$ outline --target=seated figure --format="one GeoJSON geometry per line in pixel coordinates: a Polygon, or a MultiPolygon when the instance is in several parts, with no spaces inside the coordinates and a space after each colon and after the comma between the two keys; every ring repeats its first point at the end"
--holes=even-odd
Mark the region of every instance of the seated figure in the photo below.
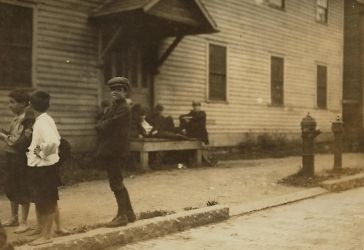
{"type": "Polygon", "coordinates": [[[132,109],[132,123],[133,121],[132,130],[132,134],[134,138],[154,138],[177,139],[187,139],[187,137],[180,134],[175,133],[175,131],[172,117],[167,117],[163,116],[163,105],[157,105],[154,111],[150,117],[146,118],[146,110],[139,104],[135,104],[132,109]]]}
{"type": "Polygon", "coordinates": [[[188,137],[192,138],[196,138],[199,139],[206,144],[210,143],[209,142],[208,137],[208,133],[206,127],[206,114],[205,112],[201,110],[201,103],[199,102],[194,101],[192,104],[193,109],[187,114],[183,115],[180,116],[180,129],[181,133],[182,133],[188,137]]]}
{"type": "Polygon", "coordinates": [[[173,120],[174,119],[170,116],[166,117],[163,113],[164,109],[163,105],[159,104],[157,104],[154,108],[153,112],[152,113],[147,119],[148,122],[152,125],[154,129],[158,131],[159,136],[163,135],[164,134],[173,133],[175,132],[175,128],[173,120]]]}

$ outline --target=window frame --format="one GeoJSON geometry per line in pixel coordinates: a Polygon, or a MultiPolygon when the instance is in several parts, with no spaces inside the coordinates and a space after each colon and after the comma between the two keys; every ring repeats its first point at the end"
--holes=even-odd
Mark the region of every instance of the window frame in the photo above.
{"type": "Polygon", "coordinates": [[[8,4],[10,5],[29,8],[32,9],[32,41],[31,62],[31,66],[30,73],[31,71],[30,81],[31,81],[29,86],[4,86],[0,84],[0,90],[11,90],[15,88],[36,88],[37,86],[36,82],[37,83],[36,79],[37,79],[36,65],[37,57],[36,59],[37,51],[36,53],[37,43],[37,34],[38,28],[37,23],[38,11],[38,7],[35,0],[29,0],[26,2],[21,1],[17,0],[0,0],[0,3],[8,4]]]}
{"type": "Polygon", "coordinates": [[[276,107],[284,107],[285,105],[285,92],[286,72],[286,59],[284,55],[275,53],[273,54],[269,54],[269,61],[268,66],[269,72],[268,76],[269,96],[269,106],[276,107]],[[282,88],[282,103],[273,103],[273,99],[272,96],[273,92],[272,85],[272,59],[273,57],[283,59],[283,74],[282,81],[283,79],[282,88]]]}
{"type": "Polygon", "coordinates": [[[326,3],[327,7],[325,8],[319,4],[319,1],[321,0],[315,0],[315,21],[318,23],[325,25],[327,25],[329,21],[329,0],[325,0],[327,4],[326,3]],[[320,9],[324,9],[325,11],[325,18],[326,18],[323,22],[322,20],[317,18],[319,8],[320,9]]]}
{"type": "Polygon", "coordinates": [[[328,72],[328,68],[327,64],[321,63],[316,63],[316,90],[315,97],[316,95],[316,100],[315,105],[316,103],[316,108],[322,110],[327,110],[328,108],[328,72]],[[325,106],[320,106],[319,103],[319,79],[318,75],[319,71],[319,67],[324,67],[326,70],[325,95],[325,106]]]}
{"type": "Polygon", "coordinates": [[[229,51],[229,47],[227,43],[220,42],[214,41],[207,41],[206,46],[206,98],[205,98],[207,103],[221,103],[228,104],[229,102],[229,51]],[[210,69],[209,65],[210,61],[210,45],[220,46],[225,48],[226,52],[226,72],[225,70],[226,75],[225,80],[226,78],[225,87],[225,96],[224,100],[216,100],[210,99],[210,69]]]}
{"type": "Polygon", "coordinates": [[[281,0],[282,4],[281,2],[281,6],[279,6],[271,2],[271,0],[265,0],[265,3],[270,7],[280,10],[285,10],[286,8],[286,2],[285,0],[281,0]]]}

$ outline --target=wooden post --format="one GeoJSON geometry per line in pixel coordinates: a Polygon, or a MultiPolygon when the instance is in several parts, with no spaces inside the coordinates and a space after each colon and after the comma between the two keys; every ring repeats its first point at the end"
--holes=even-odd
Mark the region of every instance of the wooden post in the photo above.
{"type": "Polygon", "coordinates": [[[203,153],[201,149],[197,149],[196,152],[196,161],[197,165],[201,165],[202,163],[202,153],[203,153]]]}
{"type": "Polygon", "coordinates": [[[142,170],[149,170],[149,162],[148,164],[149,159],[148,154],[150,153],[143,151],[141,151],[140,154],[140,166],[142,170]]]}

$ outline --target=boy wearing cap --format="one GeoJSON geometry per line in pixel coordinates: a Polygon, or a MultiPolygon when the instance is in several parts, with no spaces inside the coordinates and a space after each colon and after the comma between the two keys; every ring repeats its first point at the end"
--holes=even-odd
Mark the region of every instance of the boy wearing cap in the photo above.
{"type": "Polygon", "coordinates": [[[136,220],[136,217],[132,208],[128,192],[123,183],[123,179],[121,171],[121,167],[126,164],[129,151],[129,141],[131,125],[131,112],[126,100],[127,93],[130,87],[128,79],[123,77],[114,77],[108,81],[112,100],[112,104],[107,109],[96,125],[96,129],[98,133],[98,143],[96,152],[96,156],[101,164],[105,167],[108,176],[110,187],[113,192],[117,202],[118,210],[116,215],[107,226],[112,227],[125,226],[128,222],[132,222],[136,220]]]}
{"type": "Polygon", "coordinates": [[[187,114],[183,115],[180,116],[180,127],[181,131],[185,133],[188,137],[194,138],[198,138],[199,139],[206,144],[210,143],[209,142],[208,137],[208,133],[206,127],[206,114],[205,112],[201,110],[201,103],[193,100],[192,105],[193,109],[187,114]]]}

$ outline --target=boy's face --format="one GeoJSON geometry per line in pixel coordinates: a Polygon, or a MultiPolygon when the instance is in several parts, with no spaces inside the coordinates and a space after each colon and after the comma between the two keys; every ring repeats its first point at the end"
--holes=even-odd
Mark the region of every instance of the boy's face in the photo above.
{"type": "Polygon", "coordinates": [[[14,98],[10,97],[9,96],[9,100],[8,104],[9,108],[14,114],[19,115],[23,113],[24,112],[27,105],[25,103],[21,103],[17,102],[14,98]]]}
{"type": "Polygon", "coordinates": [[[197,112],[201,110],[201,106],[199,105],[193,105],[193,109],[196,113],[197,112]]]}
{"type": "Polygon", "coordinates": [[[126,94],[127,94],[124,88],[122,87],[113,87],[109,90],[111,91],[111,96],[113,100],[117,100],[124,99],[126,98],[126,94]]]}

